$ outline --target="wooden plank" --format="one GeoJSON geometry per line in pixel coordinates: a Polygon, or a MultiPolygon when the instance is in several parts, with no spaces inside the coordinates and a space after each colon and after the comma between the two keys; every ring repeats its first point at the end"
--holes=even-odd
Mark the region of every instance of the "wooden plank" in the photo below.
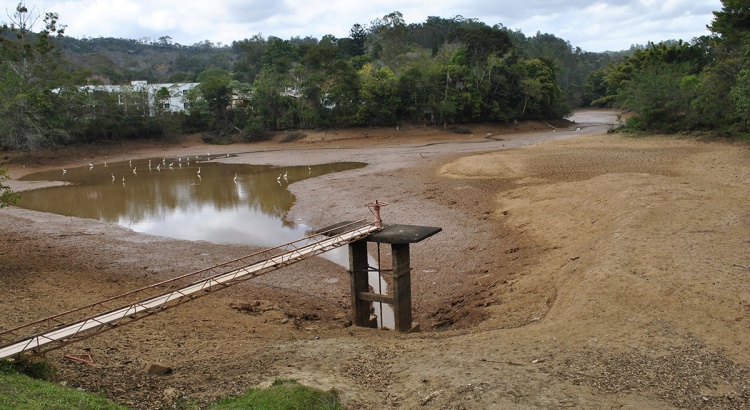
{"type": "Polygon", "coordinates": [[[358,299],[367,301],[371,302],[375,302],[384,303],[392,305],[394,304],[394,300],[391,296],[387,295],[378,294],[370,292],[358,292],[358,299]]]}

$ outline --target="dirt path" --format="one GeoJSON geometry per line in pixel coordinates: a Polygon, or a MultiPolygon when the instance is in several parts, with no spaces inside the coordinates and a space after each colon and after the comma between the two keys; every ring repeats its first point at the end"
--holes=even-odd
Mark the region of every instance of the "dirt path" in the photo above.
{"type": "MultiPolygon", "coordinates": [[[[744,408],[750,406],[748,337],[750,318],[750,203],[750,152],[746,145],[658,137],[634,138],[604,134],[615,114],[595,111],[578,113],[573,124],[523,124],[511,127],[475,126],[473,136],[429,129],[385,129],[311,133],[299,142],[211,147],[217,153],[244,152],[226,161],[286,165],[355,160],[370,163],[368,167],[292,184],[297,201],[289,216],[314,227],[369,216],[363,204],[377,198],[392,203],[383,210],[387,222],[440,226],[442,233],[412,248],[414,314],[423,332],[409,335],[349,326],[348,274],[343,268],[321,259],[307,261],[48,355],[68,385],[106,393],[113,400],[139,408],[171,408],[191,400],[201,404],[280,378],[293,378],[311,386],[338,390],[347,408],[425,408],[448,409],[540,408],[744,408]],[[62,359],[63,353],[74,353],[89,347],[96,364],[89,366],[62,359]],[[147,363],[162,363],[175,369],[171,376],[152,376],[142,370],[147,363]]],[[[249,253],[247,247],[180,241],[139,234],[114,225],[11,208],[0,211],[0,284],[6,291],[0,303],[1,329],[249,253]]],[[[116,147],[11,158],[13,178],[36,169],[80,163],[82,158],[117,160],[151,155],[203,153],[207,147],[190,140],[174,144],[116,147]]],[[[12,180],[15,190],[32,187],[12,180]]]]}

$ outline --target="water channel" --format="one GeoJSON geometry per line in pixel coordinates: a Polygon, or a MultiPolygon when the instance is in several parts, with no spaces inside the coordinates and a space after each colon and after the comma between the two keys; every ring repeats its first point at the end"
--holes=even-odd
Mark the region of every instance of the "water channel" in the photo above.
{"type": "MultiPolygon", "coordinates": [[[[64,181],[65,185],[25,191],[18,205],[27,209],[64,215],[113,222],[138,232],[186,240],[203,240],[215,243],[245,244],[264,247],[274,247],[310,235],[311,228],[286,218],[295,200],[288,187],[291,183],[331,173],[361,168],[367,164],[352,162],[342,162],[310,166],[276,167],[263,165],[229,164],[209,161],[208,156],[198,157],[155,158],[79,167],[62,170],[45,171],[24,176],[22,180],[64,181]]],[[[345,247],[322,254],[323,257],[348,268],[348,254],[345,247]]],[[[374,289],[384,286],[375,272],[370,281],[374,289]]],[[[385,312],[382,326],[391,327],[387,306],[383,306],[385,312]]]]}

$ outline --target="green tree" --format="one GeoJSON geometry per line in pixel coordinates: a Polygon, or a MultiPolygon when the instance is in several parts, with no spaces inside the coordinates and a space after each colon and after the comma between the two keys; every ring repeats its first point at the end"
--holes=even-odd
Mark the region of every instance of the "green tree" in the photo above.
{"type": "Polygon", "coordinates": [[[200,98],[206,102],[208,110],[211,116],[211,128],[220,133],[225,133],[230,131],[228,114],[232,93],[232,89],[230,85],[231,79],[227,73],[222,73],[215,70],[205,76],[206,72],[199,74],[200,84],[197,88],[200,94],[200,98]]]}
{"type": "Polygon", "coordinates": [[[431,51],[424,49],[420,57],[409,62],[402,68],[402,72],[398,79],[399,83],[401,107],[401,116],[416,124],[436,124],[439,120],[436,115],[439,108],[439,103],[443,97],[441,85],[445,77],[442,63],[437,59],[431,57],[431,51]]]}
{"type": "Polygon", "coordinates": [[[152,117],[146,91],[135,87],[123,87],[117,92],[91,88],[65,87],[58,92],[58,115],[63,120],[66,130],[74,141],[86,143],[157,137],[163,135],[164,131],[158,117],[152,117]]]}
{"type": "Polygon", "coordinates": [[[1,182],[2,181],[10,179],[7,175],[7,169],[0,167],[0,208],[3,208],[9,205],[15,204],[19,198],[18,194],[14,193],[11,188],[1,182]]]}
{"type": "Polygon", "coordinates": [[[368,51],[375,60],[381,60],[383,64],[392,68],[398,67],[399,63],[399,58],[409,49],[410,41],[408,28],[404,21],[402,13],[395,11],[371,22],[370,35],[366,38],[370,42],[368,51]]]}
{"type": "Polygon", "coordinates": [[[652,64],[638,71],[621,91],[622,107],[633,111],[636,115],[627,122],[633,128],[663,132],[674,132],[689,129],[692,123],[693,114],[691,105],[696,87],[697,77],[692,75],[686,65],[664,63],[652,64]]]}
{"type": "Polygon", "coordinates": [[[746,131],[750,130],[750,70],[745,69],[740,72],[736,82],[730,93],[730,94],[734,101],[736,109],[736,114],[739,124],[738,124],[742,131],[746,131]]]}
{"type": "Polygon", "coordinates": [[[346,60],[339,60],[333,66],[323,98],[325,107],[329,109],[328,116],[328,122],[331,126],[342,127],[353,125],[356,123],[356,116],[359,109],[360,101],[360,78],[357,71],[350,61],[346,60]]]}
{"type": "Polygon", "coordinates": [[[170,91],[166,87],[162,87],[156,91],[154,95],[154,114],[157,116],[162,116],[168,112],[168,108],[164,107],[169,103],[171,96],[170,91]]]}
{"type": "Polygon", "coordinates": [[[288,40],[283,40],[279,38],[271,36],[269,37],[262,56],[260,60],[262,64],[263,69],[269,69],[279,73],[287,73],[292,67],[294,62],[298,61],[298,48],[288,40]]]}
{"type": "Polygon", "coordinates": [[[361,124],[384,125],[391,125],[396,123],[396,114],[400,104],[398,82],[393,72],[387,67],[377,69],[370,65],[366,65],[359,72],[361,80],[360,99],[360,106],[357,115],[358,122],[361,124]]]}
{"type": "Polygon", "coordinates": [[[723,45],[730,49],[741,47],[745,47],[750,39],[750,4],[745,0],[722,0],[722,10],[713,12],[715,18],[708,27],[711,31],[720,37],[723,45]]]}
{"type": "Polygon", "coordinates": [[[520,113],[521,117],[532,118],[547,118],[561,116],[566,113],[561,111],[561,107],[559,106],[561,91],[557,85],[555,78],[555,74],[554,63],[548,60],[538,59],[532,59],[521,62],[521,68],[525,74],[521,82],[521,91],[523,95],[523,102],[520,113]]]}
{"type": "Polygon", "coordinates": [[[267,42],[260,33],[251,38],[240,41],[234,42],[232,47],[237,55],[237,60],[234,65],[233,70],[235,79],[244,83],[252,83],[257,75],[262,70],[261,58],[264,54],[267,42]]]}
{"type": "Polygon", "coordinates": [[[725,58],[719,59],[704,69],[700,74],[700,81],[698,93],[692,104],[694,113],[704,129],[727,130],[732,128],[736,112],[735,101],[739,96],[739,90],[732,92],[742,67],[742,61],[737,58],[725,58]]]}
{"type": "Polygon", "coordinates": [[[29,9],[22,0],[17,6],[14,13],[8,17],[12,20],[0,27],[0,146],[15,149],[30,149],[50,145],[64,139],[66,133],[56,126],[54,97],[49,92],[59,56],[53,52],[55,48],[54,37],[63,35],[64,27],[58,24],[58,15],[54,13],[47,13],[43,16],[34,8],[29,9]],[[38,33],[33,31],[41,19],[43,27],[38,33]]]}
{"type": "Polygon", "coordinates": [[[338,42],[340,48],[343,53],[348,56],[353,57],[364,55],[366,51],[366,30],[358,23],[353,25],[350,31],[350,37],[339,39],[338,42]]]}
{"type": "Polygon", "coordinates": [[[440,121],[445,128],[448,123],[473,121],[479,118],[481,113],[480,103],[481,99],[476,91],[475,83],[471,74],[471,69],[468,64],[468,53],[466,48],[458,48],[454,52],[449,63],[444,66],[444,90],[442,100],[438,106],[438,111],[440,115],[440,121]]]}
{"type": "Polygon", "coordinates": [[[284,94],[286,87],[285,74],[279,73],[272,70],[263,70],[256,78],[253,84],[251,103],[253,114],[248,125],[251,130],[267,130],[271,129],[275,130],[287,128],[292,125],[285,122],[287,111],[292,104],[291,101],[292,97],[284,94]]]}

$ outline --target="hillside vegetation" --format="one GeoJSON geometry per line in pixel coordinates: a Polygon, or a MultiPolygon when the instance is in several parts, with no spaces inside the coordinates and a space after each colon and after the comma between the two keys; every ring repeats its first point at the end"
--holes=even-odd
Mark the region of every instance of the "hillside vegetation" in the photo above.
{"type": "Polygon", "coordinates": [[[174,43],[167,35],[158,39],[67,38],[55,12],[40,16],[20,4],[1,33],[0,97],[0,148],[31,149],[75,142],[86,143],[141,138],[157,138],[189,132],[205,132],[210,142],[255,141],[267,138],[270,131],[410,124],[448,127],[471,122],[512,122],[527,119],[560,119],[575,108],[590,105],[623,108],[634,114],[628,123],[629,128],[667,132],[710,130],[726,133],[746,133],[750,119],[750,80],[748,73],[748,6],[726,0],[709,27],[713,34],[684,42],[668,42],[634,47],[624,52],[588,53],[551,34],[528,36],[498,24],[490,26],[475,19],[431,17],[420,23],[407,23],[398,10],[364,25],[354,23],[348,37],[290,38],[258,35],[226,45],[206,41],[188,46],[174,43]],[[126,84],[141,79],[152,83],[201,82],[184,100],[187,110],[177,115],[161,108],[168,90],[149,101],[136,91],[118,94],[80,89],[81,85],[126,84]]]}

